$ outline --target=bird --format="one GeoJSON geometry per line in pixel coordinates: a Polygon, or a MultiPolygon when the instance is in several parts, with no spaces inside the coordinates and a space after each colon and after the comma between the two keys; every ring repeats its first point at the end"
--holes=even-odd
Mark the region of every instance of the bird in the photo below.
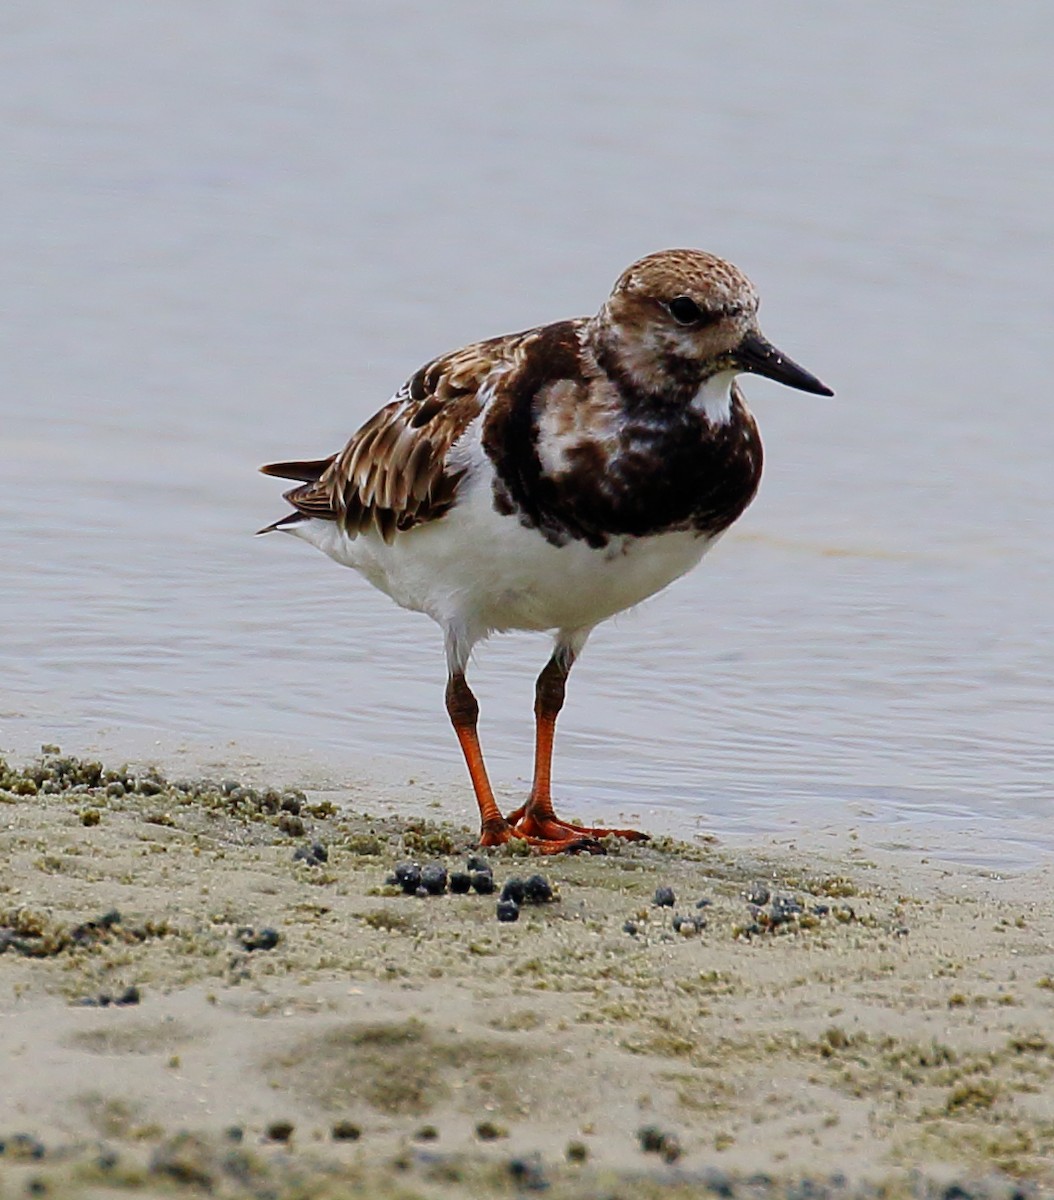
{"type": "Polygon", "coordinates": [[[669,249],[647,255],[625,269],[595,316],[563,320],[467,345],[423,364],[338,452],[321,459],[277,462],[259,468],[265,474],[297,482],[283,497],[294,510],[258,532],[297,536],[359,574],[403,608],[427,614],[443,633],[447,670],[445,706],[466,763],[480,818],[479,844],[485,848],[523,839],[542,854],[604,850],[603,838],[646,839],[644,831],[584,826],[562,819],[554,812],[551,775],[554,735],[570,671],[596,625],[652,596],[692,569],[753,501],[763,469],[762,441],[737,377],[749,372],[808,393],[831,397],[832,390],[773,346],[759,331],[757,289],[735,265],[701,249],[669,249]],[[479,705],[465,677],[472,649],[490,635],[514,629],[551,634],[552,652],[536,680],[534,777],[525,803],[503,816],[487,773],[477,730],[479,705]]]}

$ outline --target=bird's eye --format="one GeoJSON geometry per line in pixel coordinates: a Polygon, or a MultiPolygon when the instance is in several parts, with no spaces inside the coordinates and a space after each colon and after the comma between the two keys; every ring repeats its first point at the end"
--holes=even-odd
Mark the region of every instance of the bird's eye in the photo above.
{"type": "Polygon", "coordinates": [[[705,323],[705,314],[689,296],[678,296],[668,303],[667,308],[675,320],[682,325],[687,326],[705,323]]]}

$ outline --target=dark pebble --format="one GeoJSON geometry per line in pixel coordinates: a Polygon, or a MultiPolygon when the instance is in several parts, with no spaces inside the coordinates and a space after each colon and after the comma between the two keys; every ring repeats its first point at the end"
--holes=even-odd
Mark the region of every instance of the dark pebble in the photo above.
{"type": "Polygon", "coordinates": [[[675,932],[679,932],[683,929],[693,932],[698,932],[706,927],[707,921],[703,918],[682,915],[678,914],[673,917],[672,922],[672,927],[675,932]]]}
{"type": "Polygon", "coordinates": [[[302,805],[300,799],[293,795],[285,795],[280,802],[280,807],[282,811],[295,815],[299,815],[302,809],[302,805]]]}
{"type": "Polygon", "coordinates": [[[99,1170],[106,1171],[113,1170],[117,1165],[119,1161],[119,1157],[118,1152],[108,1147],[102,1147],[94,1160],[96,1166],[99,1170]]]}
{"type": "Polygon", "coordinates": [[[656,1153],[660,1152],[665,1140],[665,1134],[656,1126],[644,1126],[637,1131],[638,1141],[643,1152],[656,1153]]]}
{"type": "Polygon", "coordinates": [[[518,920],[519,914],[519,907],[517,903],[510,899],[500,899],[497,905],[497,918],[499,922],[514,922],[518,920]]]}
{"type": "Polygon", "coordinates": [[[675,895],[673,889],[667,886],[661,886],[656,889],[653,898],[653,905],[660,907],[672,907],[675,902],[675,895]]]}
{"type": "Polygon", "coordinates": [[[492,874],[492,867],[490,863],[486,858],[479,855],[473,855],[468,857],[466,864],[468,870],[471,872],[475,871],[492,874]]]}
{"type": "Polygon", "coordinates": [[[636,935],[639,930],[637,923],[631,920],[627,920],[622,927],[623,931],[631,935],[636,935]]]}
{"type": "Polygon", "coordinates": [[[228,1141],[235,1143],[241,1143],[244,1138],[244,1128],[238,1125],[228,1126],[224,1133],[224,1135],[228,1141]]]}
{"type": "Polygon", "coordinates": [[[112,1002],[112,996],[108,993],[100,993],[93,997],[83,997],[74,1002],[76,1006],[87,1007],[108,1007],[112,1002]]]}
{"type": "Polygon", "coordinates": [[[276,947],[280,940],[280,934],[275,929],[268,927],[263,928],[258,931],[249,926],[238,931],[238,939],[241,946],[247,951],[270,950],[276,947]]]}
{"type": "Polygon", "coordinates": [[[427,894],[438,895],[445,893],[448,878],[446,869],[442,864],[430,863],[423,868],[420,875],[421,883],[427,894]]]}
{"type": "Polygon", "coordinates": [[[508,1164],[508,1170],[511,1177],[519,1187],[532,1191],[543,1191],[548,1189],[550,1185],[549,1181],[545,1175],[543,1166],[539,1158],[533,1156],[529,1158],[512,1158],[508,1164]]]}
{"type": "Polygon", "coordinates": [[[305,826],[303,821],[299,816],[283,811],[278,815],[277,824],[279,830],[289,836],[302,837],[305,832],[305,826]]]}
{"type": "Polygon", "coordinates": [[[417,863],[408,861],[395,864],[394,875],[396,881],[406,894],[415,894],[421,883],[421,867],[417,863]]]}
{"type": "Polygon", "coordinates": [[[489,895],[494,893],[496,886],[493,878],[493,874],[489,871],[474,871],[471,875],[471,886],[476,893],[482,895],[489,895]]]}
{"type": "Polygon", "coordinates": [[[755,882],[750,887],[746,893],[745,897],[748,903],[756,905],[764,905],[768,903],[770,898],[770,891],[763,883],[755,882]]]}
{"type": "Polygon", "coordinates": [[[438,1139],[439,1134],[435,1126],[431,1125],[425,1125],[416,1131],[413,1136],[416,1141],[434,1141],[438,1139]]]}
{"type": "Polygon", "coordinates": [[[455,894],[464,894],[468,893],[472,885],[472,877],[468,872],[456,871],[452,871],[449,877],[449,887],[451,892],[455,894]]]}
{"type": "Polygon", "coordinates": [[[674,1135],[665,1135],[664,1142],[660,1154],[663,1159],[666,1163],[672,1163],[677,1161],[683,1153],[680,1142],[674,1135]]]}
{"type": "Polygon", "coordinates": [[[569,1162],[576,1163],[583,1163],[587,1161],[588,1157],[588,1147],[582,1142],[577,1140],[569,1142],[566,1148],[566,1157],[569,1162]]]}
{"type": "Polygon", "coordinates": [[[536,904],[551,902],[554,897],[553,889],[545,877],[538,873],[529,877],[524,884],[524,896],[527,901],[536,904]]]}
{"type": "Polygon", "coordinates": [[[828,915],[830,911],[829,905],[820,903],[813,906],[812,909],[813,914],[820,917],[828,915]]]}
{"type": "Polygon", "coordinates": [[[706,898],[701,898],[696,903],[695,907],[698,909],[702,909],[711,906],[713,903],[712,899],[706,898]]]}
{"type": "Polygon", "coordinates": [[[802,905],[792,898],[784,896],[778,896],[772,900],[769,912],[769,925],[776,926],[790,922],[803,912],[802,905]]]}
{"type": "Polygon", "coordinates": [[[518,906],[523,903],[526,895],[526,888],[523,880],[515,876],[510,878],[505,882],[500,895],[501,900],[510,900],[518,906]]]}
{"type": "Polygon", "coordinates": [[[121,1006],[131,1006],[138,1005],[141,1000],[141,994],[139,988],[135,985],[130,985],[123,990],[118,996],[114,998],[114,1004],[121,1006]]]}
{"type": "MultiPolygon", "coordinates": [[[[717,1168],[711,1167],[705,1169],[702,1175],[702,1181],[707,1189],[716,1196],[726,1200],[730,1200],[734,1195],[734,1187],[732,1179],[723,1171],[717,1168]]],[[[769,1176],[752,1176],[749,1182],[754,1186],[768,1187],[771,1183],[769,1176]]]]}
{"type": "Polygon", "coordinates": [[[477,1136],[480,1140],[489,1141],[495,1140],[507,1136],[507,1131],[493,1122],[488,1120],[478,1123],[475,1131],[477,1136]]]}
{"type": "Polygon", "coordinates": [[[25,1186],[26,1193],[35,1196],[41,1196],[48,1194],[48,1185],[44,1180],[38,1177],[33,1177],[28,1180],[25,1186]]]}
{"type": "Polygon", "coordinates": [[[293,1134],[295,1127],[293,1123],[287,1120],[278,1120],[269,1124],[266,1129],[267,1140],[284,1143],[289,1141],[293,1134]]]}
{"type": "Polygon", "coordinates": [[[331,1131],[331,1136],[334,1141],[357,1141],[361,1136],[361,1130],[359,1126],[349,1121],[339,1121],[332,1126],[331,1131]]]}
{"type": "Polygon", "coordinates": [[[294,852],[293,861],[304,861],[308,866],[318,866],[328,861],[328,850],[322,842],[314,841],[310,845],[298,847],[294,852]]]}
{"type": "Polygon", "coordinates": [[[5,1155],[16,1160],[38,1160],[43,1158],[45,1154],[44,1144],[38,1139],[28,1134],[19,1133],[6,1138],[0,1138],[0,1155],[5,1155]]]}

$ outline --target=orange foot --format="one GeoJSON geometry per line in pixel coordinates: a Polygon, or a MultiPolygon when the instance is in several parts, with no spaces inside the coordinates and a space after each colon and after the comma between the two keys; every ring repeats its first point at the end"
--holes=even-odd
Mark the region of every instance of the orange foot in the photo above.
{"type": "Polygon", "coordinates": [[[530,838],[540,838],[547,841],[563,839],[577,835],[594,841],[609,836],[614,836],[629,841],[650,841],[649,835],[638,830],[585,827],[565,821],[553,815],[544,814],[540,817],[528,811],[528,805],[524,805],[508,815],[507,822],[514,827],[515,832],[530,838]]]}
{"type": "Polygon", "coordinates": [[[512,822],[504,820],[500,822],[486,822],[481,829],[479,845],[483,847],[502,845],[514,839],[525,841],[540,854],[549,855],[567,852],[585,852],[602,854],[606,852],[595,837],[568,829],[554,827],[553,836],[537,834],[514,826],[512,822]]]}

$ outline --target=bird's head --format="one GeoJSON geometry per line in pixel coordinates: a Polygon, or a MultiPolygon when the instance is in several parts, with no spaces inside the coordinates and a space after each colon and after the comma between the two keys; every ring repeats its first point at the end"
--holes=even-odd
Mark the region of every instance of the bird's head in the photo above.
{"type": "Polygon", "coordinates": [[[738,372],[752,372],[803,391],[832,396],[832,390],[773,347],[761,333],[757,321],[758,295],[752,283],[734,265],[711,254],[695,250],[666,250],[649,255],[624,270],[591,327],[601,361],[611,373],[621,375],[638,391],[651,397],[694,396],[710,380],[728,385],[738,372]]]}

